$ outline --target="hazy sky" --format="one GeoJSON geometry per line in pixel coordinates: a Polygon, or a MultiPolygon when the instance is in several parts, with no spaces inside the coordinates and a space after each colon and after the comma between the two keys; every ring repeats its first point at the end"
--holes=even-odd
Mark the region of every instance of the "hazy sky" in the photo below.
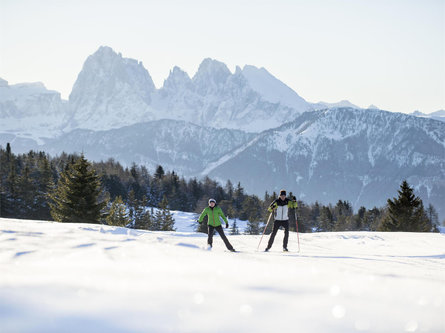
{"type": "Polygon", "coordinates": [[[258,1],[228,0],[220,1],[202,0],[173,1],[61,0],[0,0],[0,77],[13,83],[41,81],[50,89],[60,91],[63,98],[67,98],[86,58],[102,45],[109,46],[124,56],[142,61],[159,89],[172,67],[177,65],[193,76],[202,60],[209,57],[222,61],[233,71],[236,65],[243,66],[249,64],[265,68],[310,102],[324,101],[335,102],[345,99],[365,108],[372,103],[385,110],[409,113],[416,110],[428,113],[445,108],[445,0],[288,0],[258,1]]]}

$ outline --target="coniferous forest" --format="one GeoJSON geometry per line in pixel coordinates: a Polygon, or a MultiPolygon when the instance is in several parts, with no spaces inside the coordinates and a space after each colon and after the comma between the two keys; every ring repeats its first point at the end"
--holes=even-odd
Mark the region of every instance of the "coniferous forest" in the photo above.
{"type": "MultiPolygon", "coordinates": [[[[267,207],[277,197],[276,193],[265,192],[263,198],[246,193],[240,183],[232,184],[229,179],[224,186],[207,177],[203,179],[186,179],[172,171],[165,171],[162,166],[158,166],[153,174],[146,167],[133,164],[129,169],[112,159],[104,162],[90,162],[82,155],[68,154],[52,157],[43,152],[30,151],[26,154],[14,154],[8,142],[6,148],[0,147],[0,216],[12,218],[74,222],[99,223],[151,230],[174,230],[174,221],[170,210],[200,213],[207,204],[208,198],[214,198],[229,217],[248,221],[246,233],[255,234],[261,233],[269,215],[267,207]]],[[[413,190],[405,180],[401,185],[396,197],[388,199],[388,204],[384,207],[370,209],[362,207],[355,213],[350,202],[339,199],[335,204],[306,203],[299,200],[296,214],[290,214],[291,230],[296,230],[295,215],[298,220],[298,232],[345,231],[359,230],[368,231],[410,231],[425,232],[436,231],[439,224],[438,215],[433,206],[424,207],[422,200],[414,194],[413,190]]],[[[230,230],[232,234],[240,233],[235,223],[230,230]]],[[[204,223],[198,227],[197,231],[207,232],[204,223]]]]}

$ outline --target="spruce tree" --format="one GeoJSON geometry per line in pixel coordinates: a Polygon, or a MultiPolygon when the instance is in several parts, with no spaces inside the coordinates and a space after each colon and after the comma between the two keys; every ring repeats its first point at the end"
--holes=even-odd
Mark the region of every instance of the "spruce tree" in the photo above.
{"type": "Polygon", "coordinates": [[[38,163],[37,184],[37,193],[35,199],[35,203],[36,209],[34,218],[47,220],[51,219],[50,208],[48,204],[48,194],[54,187],[53,176],[50,163],[46,155],[41,153],[39,157],[38,163]]]}
{"type": "Polygon", "coordinates": [[[431,231],[431,225],[425,212],[422,200],[414,195],[414,192],[405,179],[402,183],[398,192],[398,196],[399,197],[387,200],[388,206],[388,215],[382,222],[379,229],[382,231],[407,231],[412,232],[427,231],[431,231]]]}
{"type": "Polygon", "coordinates": [[[235,218],[233,223],[232,224],[230,231],[230,234],[233,235],[238,235],[240,234],[239,229],[237,225],[237,219],[235,218]]]}
{"type": "Polygon", "coordinates": [[[198,224],[196,228],[196,232],[207,233],[208,233],[208,218],[209,217],[205,216],[202,222],[198,224]]]}
{"type": "Polygon", "coordinates": [[[155,178],[160,180],[161,179],[164,177],[165,173],[165,172],[162,166],[160,165],[159,165],[156,170],[155,174],[155,178]]]}
{"type": "Polygon", "coordinates": [[[35,218],[32,211],[36,209],[34,204],[37,193],[37,189],[35,185],[32,181],[30,173],[31,173],[30,168],[27,164],[24,168],[22,173],[18,179],[18,201],[17,199],[18,216],[16,217],[23,218],[35,218]]]}
{"type": "Polygon", "coordinates": [[[147,210],[148,202],[148,198],[144,195],[141,201],[136,200],[135,202],[134,211],[134,225],[133,225],[135,229],[142,229],[147,230],[151,229],[152,225],[153,217],[149,210],[147,210]]]}
{"type": "Polygon", "coordinates": [[[252,235],[257,235],[261,233],[261,231],[260,222],[256,221],[250,221],[250,219],[247,223],[246,233],[252,235]]]}
{"type": "Polygon", "coordinates": [[[129,214],[127,212],[127,208],[122,199],[120,196],[117,196],[111,205],[109,212],[106,218],[106,221],[108,225],[124,227],[126,227],[130,222],[129,214]]]}
{"type": "Polygon", "coordinates": [[[101,184],[99,178],[92,168],[90,163],[82,155],[73,163],[68,164],[64,171],[60,174],[60,178],[56,187],[49,196],[50,200],[51,215],[55,221],[67,222],[100,223],[101,211],[105,207],[105,202],[99,202],[98,198],[101,190],[101,184]]]}
{"type": "MultiPolygon", "coordinates": [[[[207,215],[206,215],[201,223],[197,223],[196,230],[196,232],[207,233],[208,233],[208,226],[207,228],[208,223],[208,219],[207,215]]],[[[202,212],[207,206],[207,198],[206,200],[203,196],[200,200],[198,200],[196,209],[195,211],[200,215],[202,212]]]]}
{"type": "Polygon", "coordinates": [[[328,231],[332,231],[334,227],[334,221],[333,216],[329,207],[327,206],[322,206],[321,210],[320,215],[318,218],[318,227],[319,231],[324,231],[324,232],[328,231]]]}
{"type": "Polygon", "coordinates": [[[430,222],[432,227],[432,231],[437,232],[439,232],[438,225],[439,227],[439,221],[438,214],[435,208],[432,204],[429,204],[426,210],[426,213],[428,218],[430,222]]]}
{"type": "Polygon", "coordinates": [[[157,217],[160,221],[160,230],[163,231],[175,231],[174,224],[175,222],[173,216],[168,208],[168,202],[166,196],[164,196],[163,199],[160,204],[160,209],[158,210],[159,216],[157,214],[157,217]]]}
{"type": "Polygon", "coordinates": [[[129,218],[131,221],[135,221],[136,209],[137,211],[139,205],[138,201],[135,196],[135,193],[133,189],[131,189],[128,194],[128,200],[129,214],[129,218]]]}
{"type": "Polygon", "coordinates": [[[8,175],[6,181],[5,180],[6,185],[1,186],[5,188],[1,190],[6,194],[2,201],[1,216],[8,217],[19,217],[18,211],[19,201],[19,188],[18,183],[19,178],[17,174],[17,170],[15,160],[12,156],[9,165],[9,170],[8,175]]]}

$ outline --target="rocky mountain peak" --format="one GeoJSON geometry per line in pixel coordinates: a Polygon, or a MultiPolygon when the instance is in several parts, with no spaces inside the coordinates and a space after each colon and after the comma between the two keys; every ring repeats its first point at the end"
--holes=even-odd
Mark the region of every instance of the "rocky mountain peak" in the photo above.
{"type": "Polygon", "coordinates": [[[187,73],[177,66],[175,66],[170,72],[168,78],[164,81],[163,88],[163,89],[167,90],[171,90],[175,91],[180,90],[185,88],[189,88],[192,82],[191,79],[187,73]]]}

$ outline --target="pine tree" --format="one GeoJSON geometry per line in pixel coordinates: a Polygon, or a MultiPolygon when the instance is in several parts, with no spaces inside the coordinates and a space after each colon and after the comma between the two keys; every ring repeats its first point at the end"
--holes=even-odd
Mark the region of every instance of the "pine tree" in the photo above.
{"type": "Polygon", "coordinates": [[[153,217],[149,210],[147,210],[148,202],[148,198],[144,195],[141,201],[136,200],[134,208],[134,227],[135,229],[139,229],[150,230],[152,226],[153,217]]]}
{"type": "Polygon", "coordinates": [[[208,233],[208,218],[206,215],[201,223],[198,223],[198,226],[196,228],[196,232],[207,233],[208,233]]]}
{"type": "Polygon", "coordinates": [[[106,218],[106,221],[108,225],[115,226],[126,227],[131,221],[127,212],[127,208],[122,199],[120,196],[117,196],[111,205],[109,212],[106,218]]]}
{"type": "Polygon", "coordinates": [[[327,206],[322,206],[319,218],[318,219],[319,225],[318,227],[319,231],[332,231],[334,226],[334,221],[333,216],[329,207],[327,206]]]}
{"type": "MultiPolygon", "coordinates": [[[[196,232],[207,233],[208,231],[208,226],[207,228],[208,221],[208,217],[206,216],[202,219],[204,220],[200,223],[197,223],[196,229],[196,232]]],[[[199,199],[196,205],[196,210],[194,211],[200,214],[205,208],[208,204],[207,199],[206,199],[203,197],[199,199]]]]}
{"type": "Polygon", "coordinates": [[[105,202],[99,202],[98,199],[101,189],[101,184],[99,178],[92,168],[90,163],[82,156],[73,163],[68,164],[64,171],[60,174],[60,178],[56,187],[49,196],[51,201],[50,204],[51,214],[55,221],[64,222],[73,222],[96,223],[100,223],[101,211],[105,207],[105,202]]]}
{"type": "Polygon", "coordinates": [[[163,231],[175,231],[174,224],[175,222],[173,216],[168,208],[168,201],[166,197],[164,195],[163,199],[160,204],[160,210],[157,211],[161,213],[160,216],[160,230],[163,231]]]}
{"type": "Polygon", "coordinates": [[[8,217],[19,217],[18,207],[19,199],[18,177],[17,173],[17,169],[14,156],[13,158],[12,156],[9,165],[9,170],[8,175],[6,181],[5,180],[6,185],[2,184],[2,188],[4,187],[5,197],[2,203],[2,209],[1,216],[8,217]]]}
{"type": "Polygon", "coordinates": [[[234,190],[232,182],[229,180],[227,180],[225,188],[225,190],[227,194],[227,200],[232,201],[233,197],[234,190]]]}
{"type": "Polygon", "coordinates": [[[168,201],[165,195],[161,201],[154,217],[151,230],[158,231],[175,231],[174,226],[174,221],[173,216],[168,208],[168,201]]]}
{"type": "Polygon", "coordinates": [[[431,226],[425,212],[422,200],[414,195],[413,190],[406,181],[403,181],[398,192],[398,198],[389,199],[387,200],[388,206],[388,215],[379,228],[382,231],[407,231],[412,232],[427,231],[431,231],[431,226]]]}
{"type": "Polygon", "coordinates": [[[230,230],[230,234],[233,235],[238,235],[240,234],[239,229],[237,225],[237,219],[235,218],[233,222],[230,230]]]}
{"type": "Polygon", "coordinates": [[[159,165],[156,170],[155,174],[155,178],[160,180],[161,179],[164,177],[165,173],[165,172],[162,166],[160,165],[159,165]]]}
{"type": "Polygon", "coordinates": [[[372,209],[367,211],[364,215],[362,225],[363,230],[370,231],[374,231],[378,230],[380,223],[381,225],[382,216],[385,212],[375,207],[372,209]]]}
{"type": "Polygon", "coordinates": [[[429,221],[432,227],[432,231],[437,232],[439,232],[438,225],[439,227],[439,221],[438,214],[435,208],[432,204],[429,204],[426,210],[426,213],[429,221]]]}
{"type": "MultiPolygon", "coordinates": [[[[295,216],[291,224],[291,215],[289,215],[290,231],[297,231],[297,221],[298,223],[298,232],[303,233],[310,232],[313,225],[315,228],[315,223],[311,220],[313,213],[310,207],[302,202],[298,200],[298,208],[294,210],[295,216]]],[[[293,210],[289,209],[289,213],[293,210]]]]}
{"type": "Polygon", "coordinates": [[[48,204],[48,193],[54,188],[54,184],[52,172],[50,163],[46,155],[42,153],[39,155],[36,185],[37,187],[37,191],[35,199],[35,214],[34,218],[39,219],[43,219],[47,220],[51,219],[50,208],[48,204]]]}
{"type": "Polygon", "coordinates": [[[257,221],[250,221],[250,219],[247,223],[246,233],[252,235],[256,235],[260,234],[262,230],[261,231],[260,223],[257,221]]]}
{"type": "Polygon", "coordinates": [[[243,203],[245,199],[244,189],[241,185],[239,181],[233,195],[234,197],[234,207],[236,211],[238,216],[239,216],[243,219],[245,219],[248,217],[241,217],[241,212],[243,203]]]}
{"type": "Polygon", "coordinates": [[[35,199],[37,190],[35,184],[33,184],[30,173],[30,168],[27,164],[23,170],[23,171],[18,180],[18,190],[19,188],[18,197],[18,211],[19,209],[18,216],[20,218],[31,218],[35,217],[32,213],[35,208],[34,199],[35,199]]]}

